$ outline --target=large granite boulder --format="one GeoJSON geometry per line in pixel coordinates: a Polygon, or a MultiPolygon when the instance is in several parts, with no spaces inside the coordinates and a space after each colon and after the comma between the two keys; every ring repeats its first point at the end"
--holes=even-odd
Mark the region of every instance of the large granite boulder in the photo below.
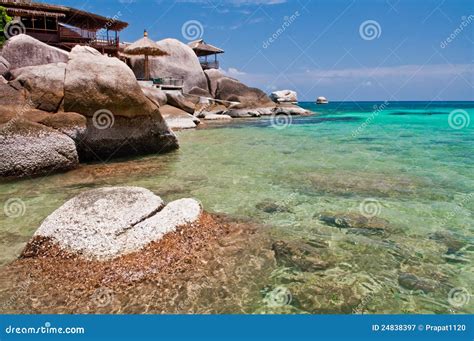
{"type": "Polygon", "coordinates": [[[49,127],[23,119],[14,119],[0,126],[0,176],[26,176],[44,174],[57,171],[68,170],[74,168],[78,165],[78,156],[74,141],[69,137],[49,127]]]}
{"type": "Polygon", "coordinates": [[[66,65],[65,63],[53,63],[51,64],[19,68],[12,71],[12,77],[24,87],[29,93],[28,97],[37,109],[53,112],[58,111],[64,97],[64,84],[66,65]]]}
{"type": "Polygon", "coordinates": [[[75,46],[70,54],[70,59],[66,68],[64,99],[64,110],[79,113],[87,117],[87,134],[78,148],[82,160],[96,159],[103,160],[114,157],[163,152],[178,148],[177,138],[167,125],[160,113],[156,102],[146,97],[132,72],[127,65],[116,58],[110,58],[89,47],[75,46]]]}
{"type": "Polygon", "coordinates": [[[167,233],[175,231],[178,227],[190,224],[197,221],[200,217],[202,212],[201,206],[195,199],[181,199],[165,205],[162,199],[147,189],[136,187],[112,187],[96,189],[84,192],[71,199],[47,217],[35,233],[33,238],[23,252],[23,257],[34,257],[48,243],[58,246],[63,250],[89,259],[100,260],[111,259],[129,253],[138,251],[150,243],[159,240],[167,233]]]}
{"type": "Polygon", "coordinates": [[[51,63],[68,62],[68,52],[48,45],[26,34],[21,34],[8,39],[4,46],[1,53],[4,58],[10,63],[10,69],[12,70],[18,68],[29,66],[42,65],[51,63]]]}
{"type": "Polygon", "coordinates": [[[105,56],[93,48],[85,46],[76,46],[71,50],[69,61],[66,68],[64,106],[65,111],[78,112],[91,118],[96,111],[104,109],[111,111],[114,115],[125,117],[148,116],[158,109],[155,104],[144,95],[132,71],[119,59],[105,56]]]}
{"type": "Polygon", "coordinates": [[[33,106],[32,103],[27,103],[27,96],[25,91],[20,84],[10,83],[6,83],[0,82],[0,108],[10,106],[18,106],[19,108],[23,107],[27,105],[33,106]]]}
{"type": "Polygon", "coordinates": [[[145,95],[148,98],[156,102],[160,107],[166,104],[167,104],[167,94],[163,91],[155,87],[151,86],[143,86],[141,85],[142,90],[145,95]]]}
{"type": "Polygon", "coordinates": [[[255,108],[269,106],[274,106],[274,104],[270,99],[264,92],[259,89],[255,88],[251,88],[242,83],[237,80],[230,78],[226,77],[222,77],[217,81],[215,98],[221,100],[229,101],[234,102],[240,102],[242,106],[245,106],[245,108],[255,108]]]}
{"type": "MultiPolygon", "coordinates": [[[[193,50],[187,45],[175,39],[165,39],[157,42],[161,49],[169,55],[157,57],[150,57],[150,74],[152,78],[160,78],[165,77],[182,78],[184,81],[184,92],[187,93],[195,87],[208,91],[207,81],[198,58],[193,50]]],[[[144,57],[132,57],[131,62],[132,68],[137,78],[144,78],[143,69],[144,57]]]]}
{"type": "Polygon", "coordinates": [[[297,94],[295,91],[289,90],[279,90],[281,91],[276,91],[271,93],[270,97],[274,102],[279,103],[285,102],[294,103],[298,102],[297,94]]]}
{"type": "Polygon", "coordinates": [[[70,112],[60,112],[51,114],[46,117],[37,120],[37,122],[46,126],[54,129],[68,136],[78,144],[82,141],[86,134],[87,125],[87,121],[85,116],[76,113],[70,112]]]}
{"type": "Polygon", "coordinates": [[[208,82],[208,85],[209,91],[212,97],[216,96],[217,87],[217,83],[220,79],[225,77],[225,75],[220,71],[216,69],[209,69],[204,71],[205,74],[208,82]]]}
{"type": "Polygon", "coordinates": [[[7,74],[11,66],[10,64],[4,57],[0,56],[0,76],[3,76],[7,74]]]}
{"type": "Polygon", "coordinates": [[[169,92],[165,95],[167,95],[167,103],[170,105],[192,114],[194,114],[195,108],[195,104],[187,99],[183,94],[175,92],[171,93],[172,92],[169,92]]]}

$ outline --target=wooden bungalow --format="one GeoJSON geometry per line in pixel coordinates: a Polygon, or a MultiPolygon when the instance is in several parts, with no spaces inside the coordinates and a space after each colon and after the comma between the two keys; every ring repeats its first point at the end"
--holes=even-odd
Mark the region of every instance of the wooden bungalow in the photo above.
{"type": "Polygon", "coordinates": [[[204,70],[209,69],[219,69],[219,62],[217,59],[217,55],[225,52],[221,49],[209,44],[205,43],[203,39],[201,39],[189,43],[188,45],[192,48],[200,60],[201,65],[204,70]],[[214,60],[208,60],[208,57],[214,55],[214,60]]]}
{"type": "Polygon", "coordinates": [[[120,21],[116,17],[110,18],[64,6],[48,4],[22,0],[0,0],[0,5],[6,9],[8,15],[12,17],[17,23],[21,31],[43,42],[66,50],[70,50],[76,45],[88,45],[108,55],[117,55],[119,50],[120,42],[118,31],[119,32],[128,26],[128,23],[120,21]]]}

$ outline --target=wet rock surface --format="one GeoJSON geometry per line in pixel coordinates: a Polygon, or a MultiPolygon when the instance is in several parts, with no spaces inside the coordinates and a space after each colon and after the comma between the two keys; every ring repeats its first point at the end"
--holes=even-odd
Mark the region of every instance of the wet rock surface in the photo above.
{"type": "Polygon", "coordinates": [[[321,259],[321,252],[318,252],[318,249],[309,244],[302,242],[293,242],[277,241],[273,243],[272,248],[275,253],[275,257],[279,266],[285,266],[297,269],[301,271],[308,272],[328,269],[331,264],[321,259]]]}
{"type": "Polygon", "coordinates": [[[123,314],[152,313],[212,313],[216,314],[235,313],[251,313],[261,300],[260,291],[275,265],[270,241],[257,225],[231,220],[226,217],[203,213],[199,220],[190,225],[168,234],[158,242],[153,242],[139,252],[133,253],[108,261],[99,261],[86,260],[52,245],[46,248],[48,252],[40,257],[23,258],[2,269],[0,281],[5,284],[0,291],[0,313],[119,313],[123,314]]]}
{"type": "Polygon", "coordinates": [[[415,290],[415,291],[419,290],[425,293],[428,293],[436,290],[438,286],[435,281],[424,278],[422,278],[410,273],[403,273],[405,272],[399,274],[398,283],[403,287],[410,290],[415,290]]]}
{"type": "Polygon", "coordinates": [[[382,234],[388,229],[390,225],[388,221],[385,219],[377,217],[369,217],[359,214],[350,212],[348,213],[333,213],[325,212],[317,215],[318,219],[328,225],[344,229],[349,229],[351,233],[371,235],[382,234]]]}
{"type": "Polygon", "coordinates": [[[270,199],[268,199],[261,202],[256,205],[256,208],[266,213],[272,214],[275,213],[291,212],[291,209],[284,205],[273,201],[270,199]]]}

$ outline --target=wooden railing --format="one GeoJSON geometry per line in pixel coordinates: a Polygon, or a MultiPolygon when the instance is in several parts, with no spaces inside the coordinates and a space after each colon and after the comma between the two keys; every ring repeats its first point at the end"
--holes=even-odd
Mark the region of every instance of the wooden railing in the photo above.
{"type": "Polygon", "coordinates": [[[204,70],[211,69],[219,69],[219,61],[200,61],[201,65],[204,70]]]}

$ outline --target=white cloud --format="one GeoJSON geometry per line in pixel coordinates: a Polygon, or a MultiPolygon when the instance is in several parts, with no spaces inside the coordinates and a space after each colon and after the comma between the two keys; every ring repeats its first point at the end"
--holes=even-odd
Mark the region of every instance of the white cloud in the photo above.
{"type": "Polygon", "coordinates": [[[238,70],[237,68],[230,67],[226,70],[224,69],[220,69],[220,70],[223,74],[231,77],[235,77],[242,76],[246,75],[246,73],[238,70]]]}

